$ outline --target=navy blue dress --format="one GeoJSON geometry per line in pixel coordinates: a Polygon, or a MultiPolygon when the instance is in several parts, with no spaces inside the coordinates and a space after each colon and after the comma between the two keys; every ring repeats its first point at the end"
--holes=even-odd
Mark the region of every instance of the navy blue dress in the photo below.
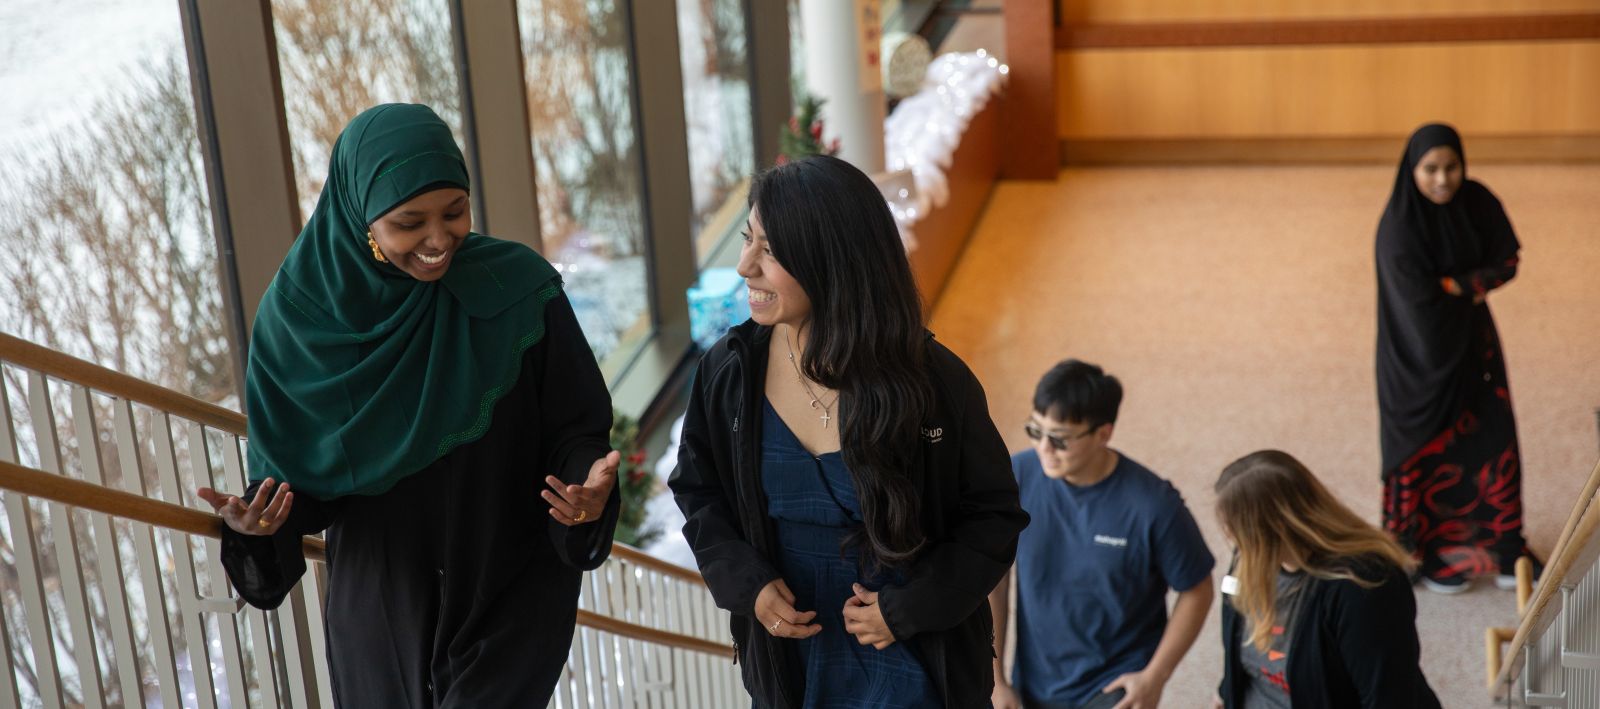
{"type": "Polygon", "coordinates": [[[839,451],[812,456],[768,403],[764,404],[761,472],[769,516],[775,521],[779,558],[775,561],[801,612],[815,609],[822,631],[813,637],[797,641],[805,689],[803,706],[807,709],[838,709],[939,706],[939,700],[920,662],[905,643],[897,642],[881,651],[860,643],[844,629],[843,607],[853,595],[852,584],[858,582],[876,592],[888,578],[863,579],[859,570],[859,554],[853,547],[841,553],[841,541],[863,523],[854,484],[839,451]]]}

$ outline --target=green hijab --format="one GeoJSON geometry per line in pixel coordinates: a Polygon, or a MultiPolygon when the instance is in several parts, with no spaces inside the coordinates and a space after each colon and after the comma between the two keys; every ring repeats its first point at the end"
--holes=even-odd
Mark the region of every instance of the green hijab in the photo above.
{"type": "Polygon", "coordinates": [[[380,493],[487,430],[495,403],[515,385],[523,353],[544,335],[544,305],[560,293],[560,278],[549,263],[527,246],[470,233],[456,251],[446,275],[436,282],[419,282],[392,265],[375,261],[367,241],[368,225],[412,196],[443,187],[470,188],[463,157],[445,123],[427,106],[386,103],[355,116],[335,143],[325,184],[312,217],[290,249],[255,317],[246,381],[250,478],[288,481],[294,489],[322,499],[380,493]]]}

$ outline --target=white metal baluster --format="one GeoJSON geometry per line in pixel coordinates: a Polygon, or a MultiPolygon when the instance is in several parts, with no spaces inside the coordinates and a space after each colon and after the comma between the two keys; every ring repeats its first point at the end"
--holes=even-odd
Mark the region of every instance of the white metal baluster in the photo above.
{"type": "MultiPolygon", "coordinates": [[[[708,659],[708,665],[712,673],[711,680],[716,690],[718,700],[731,703],[734,697],[741,696],[742,685],[735,672],[730,675],[734,667],[730,659],[720,658],[708,659]]],[[[707,619],[709,626],[707,637],[728,643],[731,638],[727,624],[727,614],[717,607],[710,595],[702,593],[702,602],[707,611],[707,619]]]]}
{"type": "MultiPolygon", "coordinates": [[[[689,707],[706,706],[711,697],[706,679],[703,675],[704,653],[686,652],[682,655],[684,661],[680,666],[679,671],[683,676],[682,681],[688,686],[689,696],[686,702],[689,707]]],[[[684,634],[694,637],[702,637],[696,610],[696,590],[680,580],[676,596],[679,613],[684,634]]]]}
{"type": "MultiPolygon", "coordinates": [[[[590,629],[585,628],[581,632],[583,643],[581,651],[574,656],[574,663],[576,668],[575,709],[587,709],[604,706],[604,698],[590,693],[595,680],[603,677],[601,661],[600,634],[590,629]]],[[[584,574],[580,594],[580,606],[597,613],[604,613],[603,609],[596,601],[598,594],[595,590],[595,586],[604,573],[598,569],[584,574]]]]}
{"type": "MultiPolygon", "coordinates": [[[[154,655],[153,660],[163,707],[180,707],[180,688],[167,608],[165,604],[164,586],[154,529],[148,524],[130,521],[132,540],[138,565],[147,618],[147,628],[154,655]]],[[[131,402],[119,399],[113,402],[115,428],[122,487],[125,491],[143,496],[147,495],[143,479],[140,450],[137,440],[131,402]]]]}
{"type": "MultiPolygon", "coordinates": [[[[233,598],[222,564],[220,540],[207,537],[202,540],[202,546],[205,551],[205,570],[210,586],[210,597],[201,597],[201,608],[212,616],[217,628],[225,679],[229,693],[231,707],[244,708],[249,707],[249,696],[236,618],[244,607],[242,599],[233,598]]],[[[186,422],[190,438],[189,457],[194,484],[215,488],[223,487],[213,477],[209,454],[210,447],[203,425],[186,422]]]]}
{"type": "MultiPolygon", "coordinates": [[[[718,684],[719,668],[718,663],[723,662],[721,658],[712,658],[702,653],[697,653],[696,673],[700,686],[701,695],[708,703],[718,700],[718,684]]],[[[712,637],[714,625],[714,614],[721,612],[708,602],[708,594],[697,593],[692,596],[692,610],[694,621],[694,635],[703,639],[712,637]]]]}
{"type": "MultiPolygon", "coordinates": [[[[247,606],[240,610],[253,642],[253,656],[257,685],[264,706],[277,707],[282,703],[275,680],[273,668],[276,664],[272,649],[271,638],[266,611],[247,606]]],[[[239,440],[236,435],[223,433],[220,451],[223,461],[223,484],[229,489],[245,490],[246,486],[239,440]]],[[[219,593],[226,594],[231,590],[219,561],[215,571],[219,593]]]]}
{"type": "MultiPolygon", "coordinates": [[[[664,684],[657,681],[658,675],[654,670],[655,644],[645,641],[637,640],[630,643],[632,650],[629,661],[636,666],[632,671],[636,681],[638,701],[634,706],[656,709],[661,707],[661,688],[664,684]]],[[[648,585],[650,573],[644,567],[630,562],[627,566],[627,573],[632,582],[632,591],[628,596],[628,601],[638,619],[636,623],[647,627],[660,628],[661,624],[652,611],[648,585]]]]}
{"type": "MultiPolygon", "coordinates": [[[[657,700],[656,705],[665,709],[677,709],[678,705],[675,695],[675,687],[677,680],[672,671],[672,658],[673,648],[666,646],[655,646],[652,652],[653,660],[651,666],[659,688],[656,694],[657,700]]],[[[657,627],[678,633],[674,620],[668,610],[666,590],[670,585],[670,577],[663,573],[647,570],[646,574],[650,583],[647,598],[657,627]]]]}
{"type": "MultiPolygon", "coordinates": [[[[99,580],[106,607],[113,643],[113,659],[118,671],[122,701],[126,705],[142,704],[142,688],[134,643],[133,625],[126,598],[126,589],[122,583],[122,558],[111,516],[95,513],[90,515],[92,533],[96,540],[99,580]]],[[[71,389],[71,404],[83,473],[87,481],[105,487],[106,481],[100,458],[99,436],[88,389],[74,385],[71,389]]]]}
{"type": "MultiPolygon", "coordinates": [[[[612,617],[625,618],[621,596],[623,585],[620,578],[620,571],[616,564],[608,564],[601,568],[606,571],[606,582],[603,595],[605,614],[612,617]]],[[[606,667],[610,670],[604,676],[619,678],[627,677],[627,670],[619,666],[620,658],[624,656],[626,639],[607,632],[605,646],[606,667]]],[[[606,691],[607,696],[606,707],[627,707],[623,689],[618,680],[602,683],[602,689],[606,691]]],[[[632,692],[632,686],[627,689],[632,692]]]]}
{"type": "MultiPolygon", "coordinates": [[[[35,604],[43,614],[43,598],[36,546],[31,533],[19,534],[19,530],[32,529],[26,498],[14,492],[0,491],[9,519],[16,563],[22,583],[18,590],[24,604],[24,625],[35,615],[35,604]]],[[[12,706],[20,706],[9,623],[0,610],[0,660],[0,693],[0,700],[9,700],[12,706]]],[[[0,365],[0,460],[18,464],[19,459],[4,373],[4,367],[0,365]]],[[[40,696],[46,704],[53,700],[60,703],[60,695],[55,683],[56,673],[51,655],[48,666],[41,664],[38,668],[40,696]],[[47,675],[50,686],[45,686],[47,675]]],[[[35,656],[39,656],[41,637],[35,634],[32,638],[35,656]]],[[[41,638],[46,647],[50,640],[48,635],[41,638]]]]}
{"type": "MultiPolygon", "coordinates": [[[[619,675],[628,678],[628,686],[623,696],[622,707],[649,707],[648,693],[644,685],[645,675],[640,650],[641,643],[630,638],[618,638],[622,645],[619,663],[625,665],[619,675]]],[[[616,564],[621,602],[617,609],[617,617],[638,624],[642,624],[637,588],[636,568],[630,563],[622,562],[616,564]]]]}
{"type": "MultiPolygon", "coordinates": [[[[78,550],[83,542],[78,534],[76,521],[68,505],[52,502],[47,505],[50,514],[53,543],[57,559],[61,593],[70,633],[73,639],[75,660],[78,666],[82,702],[87,709],[104,708],[104,697],[100,682],[98,656],[78,550]]],[[[49,473],[65,476],[46,379],[42,373],[30,372],[29,396],[32,422],[39,455],[40,469],[49,473]]]]}
{"type": "MultiPolygon", "coordinates": [[[[579,709],[588,705],[583,698],[584,678],[587,672],[587,652],[588,638],[585,626],[577,625],[575,631],[564,672],[562,709],[579,709]]],[[[579,609],[592,611],[592,603],[588,601],[587,584],[585,580],[580,580],[578,604],[579,609]]],[[[587,572],[583,577],[588,578],[587,572]]]]}
{"type": "MultiPolygon", "coordinates": [[[[200,605],[200,597],[192,549],[187,535],[179,532],[169,533],[177,586],[175,590],[187,646],[197,706],[210,709],[216,706],[216,696],[206,635],[206,617],[200,605]]],[[[169,503],[183,505],[185,498],[179,476],[169,413],[157,411],[152,418],[157,468],[160,476],[162,495],[169,503]]]]}

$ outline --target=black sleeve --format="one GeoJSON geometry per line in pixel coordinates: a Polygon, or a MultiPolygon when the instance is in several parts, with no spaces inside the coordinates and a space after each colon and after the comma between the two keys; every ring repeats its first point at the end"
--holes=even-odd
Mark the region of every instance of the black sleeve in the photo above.
{"type": "Polygon", "coordinates": [[[1516,275],[1519,263],[1520,244],[1500,201],[1484,187],[1474,185],[1469,187],[1471,200],[1468,212],[1474,227],[1486,242],[1485,266],[1450,275],[1460,287],[1463,297],[1481,296],[1511,281],[1516,275]]]}
{"type": "Polygon", "coordinates": [[[719,469],[715,455],[709,425],[731,425],[731,421],[708,421],[706,388],[708,383],[706,358],[702,358],[696,374],[680,438],[678,464],[668,481],[676,502],[686,518],[683,533],[695,556],[697,564],[718,607],[739,614],[751,614],[760,591],[771,581],[780,577],[779,572],[741,533],[731,499],[725,491],[724,476],[736,475],[736,471],[719,469]]]}
{"type": "Polygon", "coordinates": [[[1390,246],[1379,251],[1377,264],[1378,276],[1387,292],[1380,292],[1380,308],[1391,310],[1393,329],[1389,333],[1400,351],[1409,355],[1415,362],[1410,365],[1419,371],[1432,372],[1453,371],[1465,326],[1464,319],[1470,306],[1445,291],[1440,281],[1441,276],[1429,270],[1418,254],[1401,248],[1390,246]]]}
{"type": "Polygon", "coordinates": [[[1017,485],[1011,469],[1009,452],[989,415],[986,397],[977,379],[963,366],[956,387],[961,401],[959,507],[941,539],[931,539],[929,548],[913,563],[906,584],[883,588],[879,600],[886,624],[897,640],[905,640],[924,632],[951,629],[981,607],[1014,561],[1018,536],[1030,520],[1020,506],[1017,485]]]}
{"type": "MultiPolygon", "coordinates": [[[[223,524],[221,544],[222,562],[230,582],[241,598],[252,606],[266,610],[277,608],[298,582],[307,567],[302,545],[304,536],[320,533],[332,523],[340,505],[336,502],[325,502],[302,492],[296,492],[285,523],[271,536],[243,535],[223,524]]],[[[253,499],[263,481],[253,481],[241,498],[247,502],[253,499]]]]}
{"type": "Polygon", "coordinates": [[[1337,651],[1360,699],[1360,706],[1368,709],[1419,706],[1419,698],[1432,696],[1420,669],[1420,644],[1416,630],[1416,606],[1413,590],[1404,573],[1394,569],[1380,586],[1368,589],[1348,581],[1339,581],[1332,593],[1332,603],[1328,626],[1337,638],[1337,651]]]}
{"type": "MultiPolygon", "coordinates": [[[[537,379],[541,428],[538,433],[548,455],[543,470],[569,484],[584,484],[592,465],[611,451],[612,406],[608,388],[566,297],[561,295],[546,304],[545,320],[546,332],[526,364],[537,379]]],[[[620,485],[614,486],[600,520],[568,527],[545,515],[550,539],[564,563],[584,571],[598,568],[609,555],[620,512],[620,485]]],[[[539,490],[545,487],[542,473],[539,478],[539,490]]]]}

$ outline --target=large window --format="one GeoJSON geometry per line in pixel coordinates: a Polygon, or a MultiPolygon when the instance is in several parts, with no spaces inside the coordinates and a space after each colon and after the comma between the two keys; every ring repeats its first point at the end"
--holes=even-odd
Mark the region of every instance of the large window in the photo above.
{"type": "MultiPolygon", "coordinates": [[[[171,0],[103,0],[97,3],[9,0],[0,6],[0,86],[6,90],[0,113],[0,234],[0,331],[223,406],[239,407],[205,164],[178,2],[171,0]]],[[[78,706],[99,690],[111,706],[140,706],[159,701],[153,664],[113,663],[102,653],[99,668],[78,665],[86,638],[73,630],[65,593],[80,578],[78,590],[100,600],[119,589],[133,611],[132,638],[136,657],[152,658],[153,634],[165,627],[177,642],[181,682],[193,687],[193,671],[221,659],[192,657],[181,642],[188,616],[158,627],[144,621],[165,611],[148,607],[128,539],[91,535],[83,516],[0,492],[9,504],[1,511],[0,610],[8,619],[13,677],[22,706],[78,706]],[[39,626],[27,623],[23,588],[38,583],[49,612],[45,624],[51,641],[34,635],[39,626]],[[102,576],[97,562],[116,545],[123,555],[122,578],[102,576]],[[26,543],[38,557],[31,578],[15,552],[26,543]],[[53,670],[31,650],[46,642],[54,644],[53,670]],[[41,678],[59,672],[59,695],[41,678]],[[71,517],[77,518],[76,537],[66,534],[71,517]],[[135,687],[143,696],[128,696],[125,687],[135,687]],[[68,545],[82,562],[69,561],[68,545]]],[[[55,432],[63,475],[82,469],[87,443],[58,419],[55,432]]],[[[10,396],[0,401],[19,422],[34,384],[15,367],[0,367],[10,396]]],[[[19,463],[41,467],[47,423],[16,428],[19,463]]],[[[107,602],[90,602],[86,610],[89,633],[107,644],[114,618],[107,602]]],[[[57,412],[65,410],[66,388],[53,383],[48,390],[57,412]]],[[[131,472],[102,459],[107,477],[120,480],[131,472]]],[[[101,421],[109,417],[108,401],[90,401],[101,421]]]]}
{"type": "Polygon", "coordinates": [[[650,333],[644,223],[641,195],[641,164],[635,127],[631,40],[625,3],[614,0],[518,0],[518,12],[544,255],[562,272],[568,296],[596,356],[602,360],[628,353],[650,333]]]}
{"type": "Polygon", "coordinates": [[[0,330],[211,402],[238,407],[208,191],[178,4],[172,0],[127,0],[60,4],[46,0],[9,0],[0,6],[0,85],[6,88],[0,109],[0,213],[0,330]]]}
{"type": "Polygon", "coordinates": [[[346,123],[363,110],[382,103],[401,102],[427,104],[451,126],[458,143],[464,150],[461,100],[447,0],[272,0],[271,5],[302,220],[308,220],[325,180],[332,146],[346,123]]]}
{"type": "Polygon", "coordinates": [[[719,240],[741,221],[748,178],[754,170],[750,83],[744,9],[742,0],[682,0],[677,4],[684,87],[684,111],[688,132],[688,146],[693,207],[690,235],[695,239],[697,261],[704,263],[719,240]]]}

